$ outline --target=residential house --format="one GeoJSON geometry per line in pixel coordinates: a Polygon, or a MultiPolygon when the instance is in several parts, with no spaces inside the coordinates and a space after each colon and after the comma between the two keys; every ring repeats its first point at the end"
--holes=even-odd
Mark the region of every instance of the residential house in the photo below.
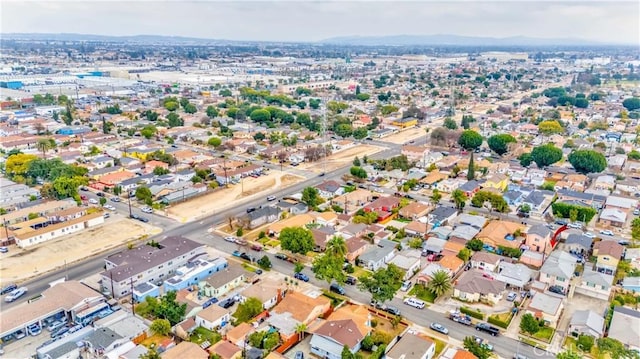
{"type": "Polygon", "coordinates": [[[413,127],[417,126],[418,122],[417,118],[413,118],[409,117],[410,118],[403,118],[397,119],[392,122],[392,125],[403,129],[406,128],[413,127]]]}
{"type": "Polygon", "coordinates": [[[241,217],[241,221],[246,224],[246,228],[253,229],[257,228],[267,223],[272,223],[276,221],[280,218],[282,212],[280,208],[276,207],[268,206],[264,206],[261,208],[259,208],[252,212],[246,214],[241,217]]]}
{"type": "Polygon", "coordinates": [[[471,268],[478,269],[485,272],[496,272],[500,263],[502,262],[504,258],[496,254],[488,252],[479,251],[479,252],[474,253],[470,259],[471,268]]]}
{"type": "Polygon", "coordinates": [[[454,230],[449,233],[449,240],[460,241],[458,242],[464,243],[476,237],[480,230],[475,227],[467,225],[457,225],[454,230]]]}
{"type": "Polygon", "coordinates": [[[428,205],[421,202],[413,202],[399,210],[399,214],[401,217],[414,220],[424,216],[427,214],[430,208],[428,205]]]}
{"type": "Polygon", "coordinates": [[[447,269],[443,267],[437,262],[432,262],[427,265],[421,270],[416,279],[416,284],[427,285],[432,278],[435,272],[444,271],[449,274],[450,278],[453,274],[447,269]]]}
{"type": "Polygon", "coordinates": [[[502,261],[498,267],[498,272],[495,279],[504,283],[509,287],[523,289],[530,283],[534,276],[534,271],[524,264],[520,263],[513,263],[502,261]]]}
{"type": "Polygon", "coordinates": [[[412,145],[403,145],[401,149],[401,154],[406,156],[410,161],[418,162],[424,160],[427,153],[429,153],[428,147],[424,146],[412,145]]]}
{"type": "Polygon", "coordinates": [[[627,212],[634,209],[638,207],[638,201],[634,199],[622,197],[614,196],[606,196],[605,207],[607,209],[612,208],[616,208],[622,211],[627,212]]]}
{"type": "Polygon", "coordinates": [[[315,221],[318,225],[323,226],[334,227],[337,222],[338,216],[339,215],[334,212],[328,211],[330,212],[326,212],[314,213],[315,217],[315,221]]]}
{"type": "Polygon", "coordinates": [[[455,255],[450,253],[445,253],[438,263],[442,267],[454,276],[461,271],[464,265],[464,261],[455,255]]]}
{"type": "Polygon", "coordinates": [[[640,311],[621,306],[615,306],[613,312],[611,323],[609,327],[608,336],[610,338],[616,339],[622,343],[627,349],[631,350],[640,351],[640,311]]]}
{"type": "Polygon", "coordinates": [[[533,185],[537,187],[543,185],[545,180],[547,176],[547,172],[545,170],[539,169],[528,169],[526,174],[523,179],[523,182],[532,184],[533,185]]]}
{"type": "Polygon", "coordinates": [[[485,274],[481,271],[473,269],[468,271],[463,272],[455,282],[453,296],[463,301],[470,302],[480,302],[492,305],[497,304],[501,299],[506,287],[504,282],[498,281],[491,278],[487,278],[485,274]]]}
{"type": "Polygon", "coordinates": [[[399,198],[392,196],[388,196],[386,197],[381,197],[375,200],[371,203],[364,206],[363,210],[366,212],[375,212],[379,215],[377,219],[380,223],[390,219],[392,215],[392,211],[399,206],[400,202],[399,198]]]}
{"type": "Polygon", "coordinates": [[[369,248],[370,243],[360,238],[353,237],[346,240],[345,243],[347,247],[346,259],[350,262],[353,262],[369,248]]]}
{"type": "Polygon", "coordinates": [[[243,302],[250,298],[257,298],[262,304],[264,309],[268,310],[269,309],[276,305],[281,296],[284,289],[282,287],[281,280],[268,279],[264,279],[259,282],[243,290],[239,294],[242,302],[243,302]]]}
{"type": "Polygon", "coordinates": [[[518,248],[522,242],[516,236],[517,232],[522,232],[526,227],[520,223],[513,222],[502,220],[495,220],[488,223],[477,236],[484,244],[497,250],[501,246],[512,248],[518,248]]]}
{"type": "Polygon", "coordinates": [[[257,330],[249,323],[244,322],[237,325],[225,333],[225,337],[226,335],[226,340],[236,345],[241,346],[245,343],[246,338],[257,330]]]}
{"type": "Polygon", "coordinates": [[[610,175],[601,175],[597,177],[593,183],[593,188],[597,190],[602,190],[610,192],[615,188],[616,184],[616,179],[614,176],[610,175]]]}
{"type": "Polygon", "coordinates": [[[640,277],[625,277],[623,280],[621,285],[624,290],[636,293],[640,292],[640,277]]]}
{"type": "Polygon", "coordinates": [[[476,180],[470,180],[465,183],[458,188],[466,194],[468,198],[472,198],[482,187],[482,183],[476,180]]]}
{"type": "Polygon", "coordinates": [[[449,347],[441,354],[440,358],[443,359],[478,359],[475,355],[468,351],[463,349],[459,349],[451,347],[449,347]]]}
{"type": "Polygon", "coordinates": [[[337,182],[333,180],[329,180],[321,183],[314,187],[318,190],[319,194],[322,198],[329,199],[338,196],[343,195],[345,191],[344,187],[337,182]]]}
{"type": "Polygon", "coordinates": [[[570,321],[568,329],[568,333],[576,333],[579,335],[588,335],[597,339],[603,337],[605,320],[602,316],[591,310],[576,310],[573,314],[570,321]]]}
{"type": "Polygon", "coordinates": [[[580,279],[580,283],[576,285],[574,292],[598,299],[606,301],[609,299],[611,293],[612,285],[614,281],[614,277],[613,274],[609,274],[593,270],[590,265],[586,265],[580,279]]]}
{"type": "Polygon", "coordinates": [[[114,172],[101,176],[97,183],[93,184],[99,188],[109,187],[110,188],[120,184],[123,181],[136,177],[135,173],[126,170],[124,171],[120,171],[114,172]]]}
{"type": "Polygon", "coordinates": [[[217,355],[221,359],[238,359],[242,358],[242,352],[243,352],[242,348],[230,342],[223,340],[216,343],[208,348],[207,347],[207,351],[210,355],[217,355]]]}
{"type": "Polygon", "coordinates": [[[278,330],[284,342],[286,342],[293,336],[299,336],[295,329],[299,324],[303,324],[309,327],[317,318],[325,316],[331,309],[331,302],[327,297],[319,295],[315,296],[311,296],[295,291],[287,291],[286,295],[276,306],[271,309],[269,317],[267,319],[267,323],[278,330]]]}
{"type": "Polygon", "coordinates": [[[540,224],[535,224],[530,227],[527,231],[525,238],[525,243],[529,250],[531,250],[549,255],[553,249],[551,244],[552,232],[547,226],[540,224]]]}
{"type": "Polygon", "coordinates": [[[627,218],[628,212],[625,211],[618,208],[606,208],[602,210],[602,211],[598,220],[600,224],[606,227],[615,227],[619,228],[624,226],[626,222],[627,218]]]}
{"type": "Polygon", "coordinates": [[[201,348],[199,345],[188,341],[184,341],[167,350],[161,354],[162,359],[183,359],[187,358],[200,359],[209,359],[209,353],[201,348]]]}
{"type": "Polygon", "coordinates": [[[225,325],[230,322],[231,316],[230,312],[220,306],[216,305],[209,305],[209,306],[198,312],[195,317],[195,321],[197,325],[213,331],[225,325]]]}
{"type": "Polygon", "coordinates": [[[576,200],[584,203],[585,206],[590,206],[597,209],[602,209],[608,197],[597,194],[592,193],[588,193],[577,191],[561,189],[557,191],[557,196],[560,201],[565,201],[576,200]]]}
{"type": "Polygon", "coordinates": [[[7,227],[12,233],[18,247],[23,249],[29,247],[52,240],[102,224],[104,221],[103,213],[99,211],[98,212],[88,213],[85,207],[73,207],[50,214],[46,217],[38,217],[27,221],[19,222],[7,227]]]}
{"type": "Polygon", "coordinates": [[[421,262],[421,255],[420,251],[416,250],[407,250],[396,254],[388,263],[394,264],[399,268],[405,271],[405,276],[404,274],[403,280],[408,280],[415,274],[420,270],[421,262]]]}
{"type": "Polygon", "coordinates": [[[552,198],[555,194],[553,192],[544,190],[535,190],[530,193],[521,201],[520,205],[528,205],[532,211],[529,213],[536,215],[541,216],[551,203],[552,198]]]}
{"type": "Polygon", "coordinates": [[[311,353],[322,358],[335,359],[342,358],[341,354],[345,345],[352,354],[360,350],[362,340],[368,335],[371,330],[368,317],[370,313],[359,306],[347,306],[357,308],[348,308],[344,307],[335,312],[322,324],[314,331],[309,344],[311,348],[311,353]]]}
{"type": "Polygon", "coordinates": [[[373,196],[373,193],[367,190],[361,189],[356,189],[355,191],[343,194],[336,197],[331,200],[331,205],[337,205],[344,209],[346,213],[351,213],[355,212],[371,200],[373,196]]]}
{"type": "Polygon", "coordinates": [[[569,283],[575,271],[576,265],[576,258],[568,253],[563,251],[555,250],[548,257],[541,268],[539,274],[539,280],[549,286],[560,286],[564,289],[565,293],[568,289],[570,283],[569,283]]]}
{"type": "Polygon", "coordinates": [[[312,228],[311,231],[314,241],[315,246],[313,250],[316,252],[322,252],[325,250],[327,242],[333,237],[334,237],[336,232],[334,228],[326,226],[322,226],[317,228],[312,228]]]}
{"type": "Polygon", "coordinates": [[[413,220],[403,228],[405,232],[406,235],[413,237],[424,237],[427,232],[429,225],[420,221],[416,220],[413,220]]]}
{"type": "Polygon", "coordinates": [[[114,166],[114,162],[113,158],[106,156],[98,156],[91,159],[91,163],[96,167],[94,168],[102,168],[114,166]]]}
{"type": "Polygon", "coordinates": [[[396,248],[397,244],[395,242],[388,240],[380,240],[377,245],[369,247],[365,252],[358,257],[357,264],[373,271],[386,266],[386,265],[396,253],[396,248]]]}
{"type": "Polygon", "coordinates": [[[582,234],[576,233],[570,233],[562,244],[562,250],[569,252],[573,252],[582,254],[586,253],[590,251],[593,243],[593,239],[589,237],[582,234]]]}
{"type": "Polygon", "coordinates": [[[432,359],[435,354],[435,343],[424,335],[416,334],[410,332],[401,336],[399,340],[392,346],[390,350],[386,352],[385,357],[389,359],[432,359]]]}
{"type": "Polygon", "coordinates": [[[594,244],[593,249],[593,256],[597,257],[595,268],[598,272],[603,272],[609,274],[614,274],[617,268],[618,264],[624,253],[624,248],[625,247],[613,240],[603,240],[594,244]]]}
{"type": "Polygon", "coordinates": [[[424,242],[422,248],[424,253],[425,252],[429,254],[438,254],[442,252],[447,241],[439,238],[437,237],[430,237],[424,242]]]}
{"type": "Polygon", "coordinates": [[[203,295],[209,297],[220,297],[228,293],[239,286],[244,283],[247,277],[248,273],[243,267],[231,261],[226,268],[207,278],[199,282],[198,286],[203,295]]]}
{"type": "Polygon", "coordinates": [[[160,161],[154,160],[152,160],[145,163],[144,164],[144,172],[147,173],[153,173],[155,169],[155,168],[159,167],[166,170],[169,170],[169,166],[167,163],[160,161]]]}
{"type": "Polygon", "coordinates": [[[482,185],[482,188],[492,188],[497,190],[501,192],[505,191],[509,182],[509,177],[504,174],[497,173],[493,173],[493,174],[487,177],[485,181],[482,185]]]}
{"type": "Polygon", "coordinates": [[[457,189],[463,184],[463,180],[458,178],[449,178],[441,180],[439,183],[438,181],[436,188],[442,192],[445,193],[451,193],[457,189]]]}
{"type": "Polygon", "coordinates": [[[563,298],[551,295],[541,292],[535,292],[529,304],[523,312],[533,315],[537,319],[544,321],[545,324],[552,327],[556,327],[564,307],[563,304],[563,298]]]}
{"type": "Polygon", "coordinates": [[[449,223],[453,223],[453,219],[458,215],[458,210],[452,207],[439,206],[432,211],[429,215],[429,222],[434,228],[438,227],[443,226],[449,223]]]}
{"type": "Polygon", "coordinates": [[[367,225],[363,223],[351,223],[344,227],[339,230],[339,232],[343,237],[348,238],[355,237],[359,237],[363,236],[367,233],[366,228],[367,230],[367,225]]]}

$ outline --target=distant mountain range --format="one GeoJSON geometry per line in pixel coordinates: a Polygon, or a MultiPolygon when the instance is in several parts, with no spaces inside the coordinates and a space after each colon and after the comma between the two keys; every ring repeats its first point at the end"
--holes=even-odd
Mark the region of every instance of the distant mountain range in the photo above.
{"type": "MultiPolygon", "coordinates": [[[[492,47],[515,46],[589,46],[608,45],[603,43],[575,38],[556,38],[552,39],[518,36],[502,38],[465,36],[446,34],[437,34],[435,35],[404,35],[382,36],[350,36],[329,38],[314,43],[332,45],[373,46],[487,46],[492,47]]],[[[8,40],[67,41],[90,41],[147,44],[189,44],[193,45],[255,43],[260,41],[238,41],[219,39],[209,39],[177,36],[147,35],[117,36],[84,34],[64,33],[51,34],[41,33],[11,33],[3,34],[3,38],[8,40]]],[[[278,41],[262,41],[268,43],[278,43],[278,41]]]]}
{"type": "Polygon", "coordinates": [[[504,38],[463,36],[447,34],[438,34],[434,35],[406,35],[384,36],[359,36],[337,37],[322,40],[321,42],[327,44],[370,46],[392,45],[390,46],[430,45],[443,46],[441,45],[458,46],[559,46],[585,46],[604,45],[603,43],[575,38],[554,38],[550,39],[521,36],[508,37],[504,38]]]}

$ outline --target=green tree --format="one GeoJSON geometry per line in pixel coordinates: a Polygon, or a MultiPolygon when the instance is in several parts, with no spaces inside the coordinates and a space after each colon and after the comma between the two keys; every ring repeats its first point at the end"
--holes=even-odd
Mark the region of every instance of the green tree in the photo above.
{"type": "Polygon", "coordinates": [[[631,225],[631,232],[632,238],[636,241],[640,241],[640,217],[636,217],[638,218],[634,218],[631,225]]]}
{"type": "Polygon", "coordinates": [[[355,166],[359,167],[361,166],[361,162],[358,156],[356,156],[353,161],[352,163],[354,167],[355,166]]]}
{"type": "Polygon", "coordinates": [[[546,144],[534,148],[531,154],[532,159],[537,165],[540,168],[546,167],[559,161],[562,159],[563,154],[561,149],[556,147],[552,144],[546,144]]]}
{"type": "Polygon", "coordinates": [[[546,136],[549,136],[553,134],[560,134],[564,132],[564,129],[557,120],[547,120],[543,121],[538,124],[538,128],[539,132],[546,136]]]}
{"type": "Polygon", "coordinates": [[[470,152],[470,158],[467,171],[467,180],[470,180],[468,181],[475,179],[475,169],[474,156],[474,152],[470,152]]]}
{"type": "Polygon", "coordinates": [[[184,126],[184,121],[179,115],[174,112],[172,112],[167,115],[168,124],[170,128],[181,126],[184,126]]]}
{"type": "Polygon", "coordinates": [[[263,312],[264,310],[262,302],[257,298],[253,297],[249,297],[243,302],[239,304],[237,310],[233,315],[237,323],[248,322],[252,320],[255,316],[263,312]]]}
{"type": "Polygon", "coordinates": [[[467,262],[470,258],[472,254],[470,249],[466,248],[463,248],[458,252],[457,257],[465,262],[467,262]]]}
{"type": "Polygon", "coordinates": [[[344,124],[344,123],[336,126],[335,131],[336,134],[341,137],[345,138],[351,136],[353,133],[353,127],[349,124],[344,124]]]}
{"type": "Polygon", "coordinates": [[[359,127],[353,130],[353,137],[356,139],[360,140],[367,137],[368,135],[368,131],[366,127],[359,127]]]}
{"type": "Polygon", "coordinates": [[[381,303],[392,299],[400,288],[401,286],[404,275],[404,271],[393,264],[388,264],[387,268],[380,268],[372,273],[368,272],[359,278],[358,288],[361,290],[365,290],[372,294],[372,299],[381,303]]]}
{"type": "Polygon", "coordinates": [[[46,152],[55,147],[55,140],[53,139],[40,138],[37,142],[36,145],[37,149],[43,153],[43,156],[46,160],[46,152]]]}
{"type": "Polygon", "coordinates": [[[444,127],[451,130],[455,130],[459,127],[458,126],[454,120],[452,118],[448,117],[444,119],[443,126],[444,127]]]}
{"type": "Polygon", "coordinates": [[[520,324],[520,328],[522,332],[528,333],[532,335],[536,333],[540,330],[540,323],[529,313],[527,313],[522,316],[520,324]]]}
{"type": "Polygon", "coordinates": [[[559,359],[582,359],[583,357],[582,355],[576,352],[571,350],[566,350],[568,351],[561,352],[556,355],[556,358],[559,359]]]}
{"type": "Polygon", "coordinates": [[[105,197],[100,197],[99,202],[101,206],[104,206],[107,202],[107,201],[105,197]]]}
{"type": "Polygon", "coordinates": [[[156,348],[149,348],[146,353],[140,355],[139,358],[140,359],[161,359],[161,355],[160,354],[157,350],[156,348]]]}
{"type": "Polygon", "coordinates": [[[192,114],[196,113],[197,111],[196,105],[189,103],[184,108],[185,113],[192,114]]]}
{"type": "Polygon", "coordinates": [[[279,238],[281,245],[282,249],[288,250],[294,253],[305,254],[310,251],[314,248],[314,242],[312,234],[308,229],[296,227],[285,227],[281,232],[279,238]]]}
{"type": "Polygon", "coordinates": [[[307,103],[303,100],[301,100],[296,102],[296,106],[301,109],[305,109],[305,108],[307,105],[307,103]]]}
{"type": "Polygon", "coordinates": [[[466,194],[466,193],[459,189],[457,189],[452,192],[452,198],[454,202],[457,209],[462,210],[464,207],[468,198],[466,194]]]}
{"type": "Polygon", "coordinates": [[[258,265],[263,269],[268,269],[272,267],[272,263],[270,261],[269,257],[266,255],[262,256],[257,262],[258,265]]]}
{"type": "Polygon", "coordinates": [[[310,207],[313,208],[320,204],[322,199],[319,195],[319,190],[314,187],[305,187],[302,192],[302,196],[301,200],[310,207]]]}
{"type": "Polygon", "coordinates": [[[640,109],[640,98],[636,97],[632,97],[624,100],[622,104],[627,110],[632,111],[639,109],[640,109]]]}
{"type": "Polygon", "coordinates": [[[368,176],[366,170],[365,170],[361,167],[356,166],[352,166],[350,169],[350,173],[355,177],[363,179],[366,179],[368,176]]]}
{"type": "Polygon", "coordinates": [[[223,89],[219,91],[219,95],[225,97],[231,97],[232,95],[232,94],[231,90],[227,89],[223,89]]]}
{"type": "Polygon", "coordinates": [[[332,256],[340,258],[343,261],[347,253],[347,247],[344,238],[340,236],[334,236],[328,241],[324,252],[332,256]]]}
{"type": "Polygon", "coordinates": [[[154,315],[159,318],[168,320],[172,326],[178,323],[183,320],[186,313],[186,309],[187,305],[186,303],[181,304],[176,301],[176,291],[169,291],[162,297],[158,304],[154,309],[154,315]]]}
{"type": "Polygon", "coordinates": [[[300,273],[304,269],[304,265],[302,263],[298,262],[297,261],[294,265],[294,273],[300,273]]]}
{"type": "Polygon", "coordinates": [[[344,257],[339,257],[330,253],[325,253],[315,258],[312,264],[312,271],[317,279],[323,280],[330,284],[334,281],[341,284],[346,281],[346,275],[343,270],[344,257]]]}
{"type": "Polygon", "coordinates": [[[492,354],[490,350],[486,347],[477,342],[474,337],[468,336],[463,339],[463,347],[474,355],[479,359],[488,359],[492,354]]]}
{"type": "Polygon", "coordinates": [[[466,243],[465,247],[470,249],[474,251],[481,251],[484,245],[482,241],[482,240],[475,238],[470,240],[466,243]]]}
{"type": "Polygon", "coordinates": [[[438,270],[433,273],[432,278],[427,285],[427,289],[429,290],[438,297],[441,296],[447,292],[452,288],[451,279],[449,275],[446,271],[442,270],[438,270]]]}
{"type": "Polygon", "coordinates": [[[208,139],[207,144],[212,147],[216,148],[220,146],[222,144],[222,140],[218,137],[212,137],[208,139]]]}
{"type": "Polygon", "coordinates": [[[518,158],[518,159],[523,167],[529,167],[533,161],[533,158],[531,153],[522,153],[518,158]]]}
{"type": "Polygon", "coordinates": [[[147,200],[152,199],[153,196],[151,191],[148,187],[144,186],[138,186],[135,192],[135,196],[138,200],[147,202],[147,200]]]}
{"type": "Polygon", "coordinates": [[[164,103],[165,110],[166,109],[172,112],[177,110],[179,107],[179,103],[175,101],[168,101],[164,103]]]}
{"type": "Polygon", "coordinates": [[[506,153],[507,153],[509,149],[509,144],[518,142],[513,136],[509,134],[498,134],[488,138],[487,142],[490,149],[496,153],[501,156],[506,153]]]}
{"type": "Polygon", "coordinates": [[[433,203],[436,205],[439,203],[442,197],[442,195],[439,191],[438,189],[434,189],[430,198],[432,203],[433,203]]]}
{"type": "Polygon", "coordinates": [[[385,105],[381,107],[381,114],[385,116],[389,115],[389,114],[397,112],[399,109],[399,108],[393,105],[385,105]]]}
{"type": "Polygon", "coordinates": [[[171,331],[171,324],[168,320],[164,319],[156,319],[151,323],[150,328],[151,331],[156,334],[164,336],[168,335],[171,331]]]}
{"type": "Polygon", "coordinates": [[[470,125],[471,123],[476,121],[474,117],[470,115],[464,115],[462,116],[461,127],[467,130],[470,129],[470,125]]]}
{"type": "Polygon", "coordinates": [[[587,108],[589,105],[589,103],[588,99],[584,98],[576,98],[575,101],[575,107],[580,108],[587,108]]]}
{"type": "Polygon", "coordinates": [[[210,118],[212,119],[218,116],[219,116],[219,111],[216,107],[209,105],[206,109],[206,115],[210,118]]]}
{"type": "Polygon", "coordinates": [[[264,109],[257,109],[253,111],[252,111],[249,116],[250,117],[252,121],[259,123],[266,122],[271,120],[271,114],[268,110],[264,109]]]}
{"type": "Polygon", "coordinates": [[[589,353],[595,343],[595,340],[593,336],[582,334],[581,333],[578,337],[577,341],[577,345],[579,349],[585,352],[589,353]]]}
{"type": "Polygon", "coordinates": [[[155,126],[151,125],[146,125],[140,132],[140,134],[147,139],[149,139],[156,135],[157,131],[157,129],[155,126]]]}
{"type": "Polygon", "coordinates": [[[607,168],[607,163],[606,159],[602,153],[596,151],[590,150],[575,150],[568,155],[568,160],[575,169],[579,172],[584,174],[593,173],[598,173],[603,171],[607,168]]]}
{"type": "Polygon", "coordinates": [[[480,134],[475,131],[470,130],[463,131],[458,140],[458,144],[462,147],[467,150],[472,151],[478,148],[482,145],[483,138],[480,134]]]}
{"type": "Polygon", "coordinates": [[[347,345],[344,345],[341,354],[341,359],[355,359],[355,355],[352,353],[347,345]]]}

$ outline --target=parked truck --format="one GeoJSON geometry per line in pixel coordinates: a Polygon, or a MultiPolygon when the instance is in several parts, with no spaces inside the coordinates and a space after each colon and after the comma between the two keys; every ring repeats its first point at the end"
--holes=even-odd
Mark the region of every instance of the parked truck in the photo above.
{"type": "Polygon", "coordinates": [[[453,320],[453,321],[464,325],[471,326],[472,322],[471,317],[456,310],[453,310],[449,312],[449,319],[453,320]]]}

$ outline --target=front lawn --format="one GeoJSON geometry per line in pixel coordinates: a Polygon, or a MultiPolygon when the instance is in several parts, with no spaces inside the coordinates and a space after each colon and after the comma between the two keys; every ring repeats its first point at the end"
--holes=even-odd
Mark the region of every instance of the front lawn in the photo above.
{"type": "Polygon", "coordinates": [[[193,332],[190,337],[190,341],[199,345],[207,340],[210,344],[214,344],[221,340],[223,336],[217,332],[211,331],[201,326],[196,328],[193,332]]]}
{"type": "Polygon", "coordinates": [[[434,293],[433,293],[423,285],[416,284],[413,287],[409,292],[408,294],[410,295],[414,295],[418,298],[426,302],[430,303],[434,303],[435,299],[437,298],[434,293]]]}
{"type": "Polygon", "coordinates": [[[532,336],[535,338],[546,342],[550,342],[555,330],[553,328],[547,327],[542,327],[542,328],[532,336]]]}

